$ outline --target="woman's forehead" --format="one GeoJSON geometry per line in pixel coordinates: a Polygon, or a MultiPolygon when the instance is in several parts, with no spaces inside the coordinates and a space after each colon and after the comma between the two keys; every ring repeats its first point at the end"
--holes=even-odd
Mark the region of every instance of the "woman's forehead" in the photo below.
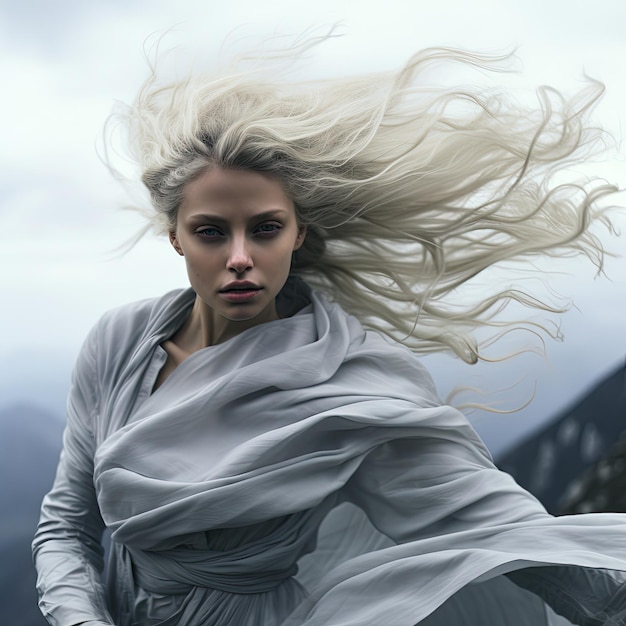
{"type": "Polygon", "coordinates": [[[283,212],[291,213],[294,209],[292,202],[277,179],[262,172],[238,169],[210,168],[185,185],[180,210],[189,215],[208,215],[225,218],[230,216],[234,213],[253,216],[260,213],[267,214],[283,212]]]}

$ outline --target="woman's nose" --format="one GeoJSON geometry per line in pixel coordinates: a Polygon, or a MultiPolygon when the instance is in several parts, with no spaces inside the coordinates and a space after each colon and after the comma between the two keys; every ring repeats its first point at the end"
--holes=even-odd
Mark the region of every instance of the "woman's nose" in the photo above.
{"type": "Polygon", "coordinates": [[[234,237],[229,253],[228,264],[227,266],[229,270],[240,274],[253,268],[253,261],[246,241],[244,237],[234,237]]]}

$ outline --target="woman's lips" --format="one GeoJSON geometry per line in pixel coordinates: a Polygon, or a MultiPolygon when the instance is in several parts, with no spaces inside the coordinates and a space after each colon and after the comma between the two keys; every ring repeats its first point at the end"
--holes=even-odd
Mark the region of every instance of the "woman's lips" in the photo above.
{"type": "Polygon", "coordinates": [[[251,288],[247,287],[242,289],[234,289],[222,291],[219,292],[220,296],[226,300],[230,302],[238,303],[242,302],[246,302],[254,298],[261,290],[261,288],[251,288]]]}

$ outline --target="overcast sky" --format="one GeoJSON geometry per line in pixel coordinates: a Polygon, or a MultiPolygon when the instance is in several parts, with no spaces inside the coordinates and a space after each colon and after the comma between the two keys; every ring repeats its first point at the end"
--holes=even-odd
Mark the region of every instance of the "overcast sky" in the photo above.
{"type": "MultiPolygon", "coordinates": [[[[196,59],[209,66],[225,39],[255,42],[274,33],[297,35],[308,28],[341,22],[344,35],[315,51],[305,70],[315,76],[396,68],[419,48],[444,45],[497,52],[516,48],[526,88],[549,82],[569,93],[581,87],[584,72],[605,82],[608,91],[594,119],[619,138],[626,118],[625,39],[626,3],[621,0],[526,0],[522,1],[484,0],[388,0],[384,2],[321,0],[310,2],[241,0],[215,1],[34,0],[21,2],[0,0],[0,123],[0,248],[3,340],[0,346],[0,405],[26,397],[59,411],[71,366],[86,332],[104,310],[127,301],[152,296],[187,283],[182,264],[164,239],[147,238],[128,254],[120,258],[111,253],[141,225],[137,217],[119,209],[129,198],[99,161],[96,150],[103,124],[116,101],[131,101],[147,70],[142,49],[151,36],[175,27],[166,40],[168,46],[179,46],[177,59],[196,59]]],[[[444,359],[428,359],[444,393],[453,382],[498,388],[521,381],[515,389],[499,396],[508,406],[527,396],[537,382],[536,402],[501,425],[532,424],[559,409],[622,360],[626,352],[626,259],[607,261],[608,279],[594,279],[593,269],[576,263],[555,283],[558,290],[572,297],[578,307],[561,320],[566,342],[548,345],[548,361],[529,355],[506,365],[471,369],[444,359]]],[[[622,146],[590,170],[626,187],[625,152],[622,146]]],[[[625,239],[606,240],[608,248],[626,252],[625,239]]],[[[626,218],[618,221],[626,232],[626,218]]]]}

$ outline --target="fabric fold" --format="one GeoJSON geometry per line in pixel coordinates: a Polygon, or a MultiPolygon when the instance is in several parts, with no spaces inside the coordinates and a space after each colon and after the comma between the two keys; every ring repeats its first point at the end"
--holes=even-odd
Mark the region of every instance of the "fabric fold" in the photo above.
{"type": "MultiPolygon", "coordinates": [[[[440,403],[431,377],[411,351],[364,328],[333,301],[290,278],[279,308],[292,316],[251,328],[221,344],[195,352],[150,396],[141,395],[159,345],[182,324],[195,296],[190,289],[114,311],[105,316],[89,339],[89,372],[81,372],[82,397],[91,399],[89,430],[84,416],[73,416],[67,437],[67,455],[45,507],[42,529],[51,524],[57,536],[73,532],[64,522],[67,510],[82,509],[95,529],[100,515],[113,537],[108,604],[117,626],[188,626],[253,626],[402,625],[457,626],[547,626],[545,601],[572,622],[589,626],[603,614],[610,623],[626,612],[623,574],[626,569],[625,517],[599,514],[553,519],[539,502],[494,466],[487,450],[462,413],[440,403]],[[78,497],[64,488],[64,477],[92,471],[94,486],[78,497]]],[[[53,579],[59,554],[40,546],[38,558],[53,579]]],[[[42,593],[50,600],[62,586],[59,580],[42,593]]],[[[100,602],[102,593],[84,578],[92,598],[100,602]]]]}

